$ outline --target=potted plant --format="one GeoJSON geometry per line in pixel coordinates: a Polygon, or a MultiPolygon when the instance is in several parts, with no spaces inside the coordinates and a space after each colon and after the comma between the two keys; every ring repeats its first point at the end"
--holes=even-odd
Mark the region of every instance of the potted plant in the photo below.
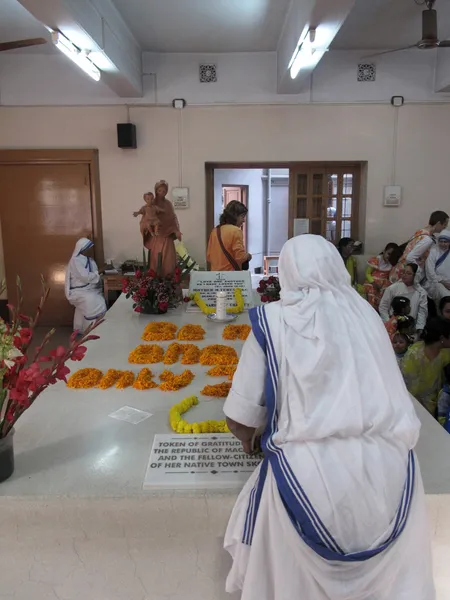
{"type": "Polygon", "coordinates": [[[280,300],[280,294],[281,288],[278,277],[272,276],[268,278],[260,280],[257,290],[261,298],[261,302],[266,303],[274,302],[280,300]]]}
{"type": "MultiPolygon", "coordinates": [[[[80,336],[77,331],[72,334],[68,348],[59,347],[45,355],[44,349],[55,332],[54,328],[46,334],[41,344],[31,353],[30,348],[39,319],[51,289],[42,281],[43,290],[40,302],[34,318],[21,314],[23,299],[20,279],[17,279],[18,300],[16,306],[9,304],[11,318],[9,324],[0,319],[0,482],[9,478],[14,470],[14,451],[13,444],[14,426],[23,413],[31,406],[39,395],[48,387],[60,381],[66,381],[70,370],[66,364],[69,360],[80,361],[84,358],[86,351],[85,342],[99,338],[91,333],[104,319],[98,319],[80,336]]],[[[6,289],[3,283],[0,287],[0,294],[6,289]]]]}
{"type": "Polygon", "coordinates": [[[182,278],[191,271],[195,264],[191,265],[189,256],[184,260],[180,259],[175,270],[174,274],[164,277],[160,276],[161,268],[161,254],[158,255],[157,272],[149,268],[151,255],[149,250],[147,259],[144,252],[144,264],[147,266],[142,270],[136,270],[134,277],[126,278],[123,281],[123,293],[125,293],[127,298],[132,298],[134,311],[139,313],[148,314],[165,314],[169,308],[173,308],[177,306],[182,299],[181,282],[182,278]]]}

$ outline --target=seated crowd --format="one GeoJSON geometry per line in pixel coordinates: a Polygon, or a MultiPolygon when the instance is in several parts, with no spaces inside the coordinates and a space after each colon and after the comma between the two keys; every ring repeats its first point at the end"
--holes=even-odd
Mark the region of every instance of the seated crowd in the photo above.
{"type": "Polygon", "coordinates": [[[356,262],[354,255],[355,242],[347,237],[339,241],[338,249],[347,267],[354,286],[378,312],[386,327],[408,390],[418,401],[450,431],[450,231],[448,227],[449,217],[444,211],[435,211],[430,217],[428,226],[416,232],[407,243],[400,245],[390,242],[378,256],[370,258],[366,268],[364,285],[357,285],[356,262]]]}

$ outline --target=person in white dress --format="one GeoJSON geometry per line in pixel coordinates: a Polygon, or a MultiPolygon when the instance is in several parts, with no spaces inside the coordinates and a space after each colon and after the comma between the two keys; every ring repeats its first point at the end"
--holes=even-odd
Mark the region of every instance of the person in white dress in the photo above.
{"type": "Polygon", "coordinates": [[[415,319],[417,332],[421,332],[425,327],[428,316],[428,299],[426,291],[417,281],[417,276],[418,266],[415,264],[407,264],[403,270],[401,280],[386,289],[380,302],[379,309],[380,316],[384,322],[388,321],[392,315],[392,302],[394,298],[399,296],[409,298],[411,305],[411,310],[410,315],[415,319]]]}
{"type": "Polygon", "coordinates": [[[70,261],[66,269],[65,284],[65,294],[68,301],[75,307],[74,322],[74,330],[83,333],[88,326],[95,320],[105,314],[106,310],[106,303],[102,291],[102,286],[101,277],[96,262],[91,258],[86,255],[93,246],[93,242],[86,238],[81,238],[76,245],[70,261]]]}
{"type": "Polygon", "coordinates": [[[433,247],[426,262],[425,268],[426,272],[426,279],[425,288],[428,294],[435,302],[438,306],[442,298],[450,295],[450,230],[443,230],[438,237],[438,244],[433,247]]]}
{"type": "Polygon", "coordinates": [[[224,409],[230,428],[250,452],[257,431],[263,429],[262,444],[264,459],[245,486],[238,499],[229,522],[224,544],[234,561],[225,586],[230,594],[242,590],[240,600],[435,600],[431,563],[431,553],[423,486],[414,450],[421,429],[386,332],[378,315],[350,285],[350,278],[336,249],[320,236],[302,235],[287,241],[278,260],[282,301],[251,310],[252,331],[245,345],[224,409]]]}

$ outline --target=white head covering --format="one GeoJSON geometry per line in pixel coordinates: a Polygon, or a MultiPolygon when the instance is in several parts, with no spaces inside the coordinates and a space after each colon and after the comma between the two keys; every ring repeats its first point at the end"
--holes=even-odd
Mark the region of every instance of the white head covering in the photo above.
{"type": "MultiPolygon", "coordinates": [[[[80,238],[77,242],[66,270],[65,285],[65,292],[66,298],[69,298],[70,292],[70,287],[71,267],[76,259],[80,260],[82,253],[92,247],[93,247],[94,243],[87,238],[80,238]]],[[[87,266],[89,263],[89,258],[86,257],[84,266],[87,266]]]]}
{"type": "Polygon", "coordinates": [[[333,245],[320,236],[303,235],[290,239],[282,249],[279,262],[279,275],[282,292],[279,310],[279,325],[276,332],[281,386],[279,403],[292,406],[298,402],[302,414],[309,415],[302,434],[311,439],[336,435],[361,435],[365,427],[391,427],[396,419],[396,426],[402,428],[402,421],[408,433],[403,441],[413,447],[417,438],[418,426],[413,407],[397,364],[389,338],[379,316],[372,308],[350,285],[350,277],[341,256],[333,245]]]}
{"type": "Polygon", "coordinates": [[[441,240],[450,241],[450,230],[446,229],[439,234],[438,235],[438,239],[441,240]]]}

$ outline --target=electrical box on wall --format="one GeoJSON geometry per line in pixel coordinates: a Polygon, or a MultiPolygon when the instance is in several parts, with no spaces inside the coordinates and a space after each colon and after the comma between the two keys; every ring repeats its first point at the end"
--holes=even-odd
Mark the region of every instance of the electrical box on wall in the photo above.
{"type": "Polygon", "coordinates": [[[385,186],[384,191],[383,205],[386,207],[399,207],[401,203],[402,195],[402,190],[401,186],[385,186]]]}

